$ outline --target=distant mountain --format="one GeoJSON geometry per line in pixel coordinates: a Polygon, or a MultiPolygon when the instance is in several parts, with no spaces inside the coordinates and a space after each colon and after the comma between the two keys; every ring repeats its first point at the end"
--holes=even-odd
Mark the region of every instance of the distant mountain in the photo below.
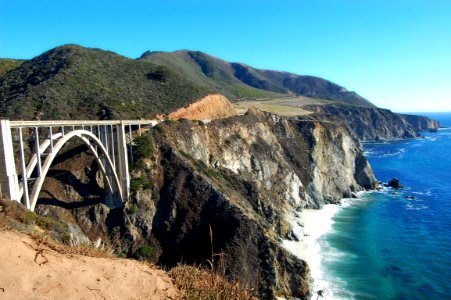
{"type": "Polygon", "coordinates": [[[177,109],[183,107],[212,92],[210,88],[197,84],[185,76],[172,71],[168,68],[143,60],[135,60],[121,56],[112,52],[96,49],[85,48],[75,45],[66,45],[48,51],[28,61],[23,62],[0,60],[0,76],[0,116],[12,119],[78,119],[147,118],[159,113],[168,113],[177,109]]]}
{"type": "Polygon", "coordinates": [[[202,52],[184,50],[173,52],[145,52],[139,59],[165,66],[174,71],[222,94],[233,100],[241,100],[247,98],[272,98],[284,96],[304,96],[335,101],[356,106],[375,107],[372,103],[354,92],[348,91],[343,87],[319,77],[297,75],[292,73],[277,71],[256,69],[241,63],[230,63],[202,52]]]}

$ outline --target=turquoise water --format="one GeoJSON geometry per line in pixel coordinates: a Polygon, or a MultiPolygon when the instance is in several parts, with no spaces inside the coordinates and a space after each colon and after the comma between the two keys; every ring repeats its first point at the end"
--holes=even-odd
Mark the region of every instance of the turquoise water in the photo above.
{"type": "MultiPolygon", "coordinates": [[[[398,192],[390,189],[363,195],[362,200],[353,201],[348,207],[340,210],[334,217],[333,230],[319,240],[324,257],[323,267],[331,284],[335,299],[451,299],[451,129],[443,129],[435,133],[423,133],[425,138],[384,143],[372,143],[363,145],[378,180],[386,182],[393,177],[398,177],[406,188],[398,192]],[[414,196],[407,200],[406,196],[414,196]]],[[[451,126],[451,114],[443,114],[430,115],[440,121],[443,126],[451,126]]]]}

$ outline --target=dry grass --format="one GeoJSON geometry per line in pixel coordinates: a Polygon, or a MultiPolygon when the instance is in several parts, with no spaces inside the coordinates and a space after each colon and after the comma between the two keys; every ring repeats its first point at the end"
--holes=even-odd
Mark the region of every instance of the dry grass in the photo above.
{"type": "Polygon", "coordinates": [[[46,237],[38,236],[40,235],[28,234],[34,241],[39,249],[43,248],[47,248],[52,250],[61,254],[76,255],[80,255],[92,257],[103,258],[108,258],[115,257],[110,253],[112,252],[105,249],[99,249],[89,246],[71,246],[58,243],[46,237]]]}
{"type": "Polygon", "coordinates": [[[185,295],[185,300],[239,300],[257,300],[252,290],[247,290],[240,287],[239,283],[231,283],[222,275],[218,273],[202,267],[197,267],[180,264],[169,272],[170,277],[172,278],[175,284],[185,295]]]}
{"type": "Polygon", "coordinates": [[[338,102],[334,101],[316,98],[312,98],[303,96],[299,96],[297,97],[285,97],[269,99],[251,100],[247,100],[241,101],[234,103],[236,111],[240,114],[244,114],[250,107],[254,107],[267,112],[287,117],[291,117],[307,115],[312,113],[312,111],[304,109],[305,106],[310,105],[324,105],[335,104],[338,102]]]}
{"type": "MultiPolygon", "coordinates": [[[[257,300],[253,290],[246,289],[241,287],[238,282],[232,283],[225,277],[226,269],[225,257],[224,253],[216,254],[214,254],[212,250],[211,261],[207,261],[209,268],[198,266],[197,267],[180,264],[176,267],[170,270],[169,274],[175,284],[185,295],[185,300],[257,300]],[[217,269],[214,268],[216,258],[218,258],[217,263],[217,269]]],[[[210,226],[210,233],[211,247],[213,250],[213,234],[210,226]]]]}
{"type": "Polygon", "coordinates": [[[245,113],[249,107],[255,107],[263,111],[264,111],[288,117],[300,116],[309,114],[312,112],[302,108],[303,106],[311,104],[322,104],[327,103],[326,100],[316,99],[305,97],[298,97],[294,98],[284,98],[265,100],[255,100],[235,102],[235,107],[239,113],[245,113]]]}

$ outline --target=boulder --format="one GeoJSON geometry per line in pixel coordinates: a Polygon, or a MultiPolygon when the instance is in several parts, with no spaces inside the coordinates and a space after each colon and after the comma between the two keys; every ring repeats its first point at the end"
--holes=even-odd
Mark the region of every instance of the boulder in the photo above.
{"type": "Polygon", "coordinates": [[[402,189],[403,187],[400,183],[399,179],[395,178],[393,178],[388,182],[388,186],[396,189],[402,189]]]}

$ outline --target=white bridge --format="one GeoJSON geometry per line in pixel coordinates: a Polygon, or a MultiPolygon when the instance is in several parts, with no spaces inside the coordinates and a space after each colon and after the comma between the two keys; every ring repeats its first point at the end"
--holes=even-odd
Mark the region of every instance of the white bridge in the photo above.
{"type": "Polygon", "coordinates": [[[35,209],[42,186],[52,163],[64,145],[73,138],[77,138],[85,143],[94,156],[104,177],[104,185],[108,196],[105,203],[111,207],[116,207],[121,205],[128,199],[130,190],[130,181],[128,159],[132,159],[132,148],[133,134],[140,135],[142,130],[157,125],[157,120],[123,120],[101,121],[18,121],[0,120],[0,193],[7,196],[11,199],[22,203],[29,209],[33,211],[35,209]],[[24,144],[24,135],[29,143],[24,144]]]}

